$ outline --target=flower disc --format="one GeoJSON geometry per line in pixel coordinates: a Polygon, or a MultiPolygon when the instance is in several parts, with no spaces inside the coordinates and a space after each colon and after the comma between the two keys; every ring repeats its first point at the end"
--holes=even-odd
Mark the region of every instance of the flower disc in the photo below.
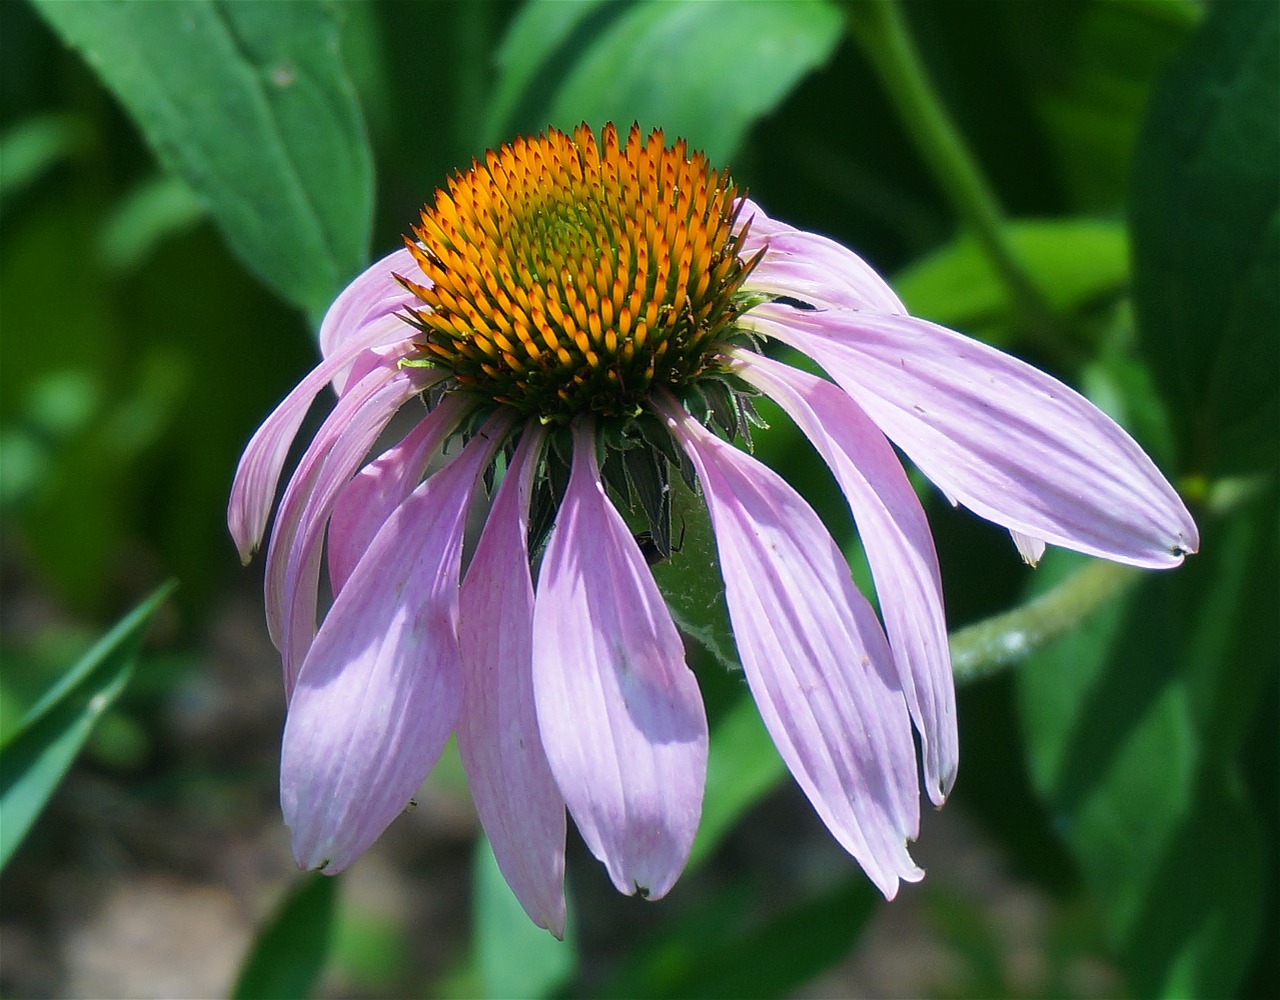
{"type": "Polygon", "coordinates": [[[738,189],[700,153],[689,153],[683,140],[668,148],[659,129],[643,139],[636,125],[622,145],[612,124],[604,128],[599,145],[589,127],[581,124],[571,136],[558,130],[503,146],[448,182],[448,191],[438,190],[407,243],[427,281],[397,277],[424,305],[410,310],[424,360],[450,370],[458,388],[473,390],[545,421],[565,422],[583,411],[609,417],[634,415],[655,386],[679,388],[715,367],[716,345],[728,339],[742,305],[741,286],[754,264],[740,256],[745,230],[735,231],[738,189]]]}

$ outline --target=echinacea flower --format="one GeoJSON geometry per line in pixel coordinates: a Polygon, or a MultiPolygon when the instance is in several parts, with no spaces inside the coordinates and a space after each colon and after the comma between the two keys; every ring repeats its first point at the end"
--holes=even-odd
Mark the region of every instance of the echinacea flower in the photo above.
{"type": "Polygon", "coordinates": [[[314,397],[329,384],[338,400],[303,454],[279,502],[266,560],[266,608],[270,633],[282,655],[289,703],[282,753],[282,804],[300,866],[334,873],[352,863],[405,808],[453,732],[496,861],[533,921],[561,934],[566,809],[620,891],[661,897],[684,868],[700,816],[709,733],[698,686],[639,539],[670,552],[672,472],[699,489],[710,513],[737,650],[747,682],[779,752],[826,825],[887,897],[922,875],[906,848],[918,833],[920,782],[936,805],[950,792],[958,760],[956,716],[937,558],[923,510],[889,441],[897,445],[950,499],[1007,528],[1031,562],[1048,542],[1140,567],[1173,567],[1198,546],[1196,527],[1177,495],[1136,443],[1096,407],[1064,384],[990,347],[908,314],[885,282],[848,248],[769,218],[701,155],[634,127],[624,142],[609,125],[599,140],[586,127],[513,141],[449,180],[402,249],[373,265],[339,296],[321,326],[322,361],[283,401],[247,445],[232,492],[228,523],[246,561],[263,538],[285,457],[314,397]],[[773,399],[814,445],[844,493],[869,558],[883,620],[854,585],[844,556],[812,508],[779,476],[743,450],[757,393],[773,399]],[[820,378],[769,357],[775,343],[808,355],[827,375],[820,378]],[[398,413],[417,423],[381,455],[369,456],[398,413]],[[325,556],[334,601],[316,628],[321,565],[325,556]]]}

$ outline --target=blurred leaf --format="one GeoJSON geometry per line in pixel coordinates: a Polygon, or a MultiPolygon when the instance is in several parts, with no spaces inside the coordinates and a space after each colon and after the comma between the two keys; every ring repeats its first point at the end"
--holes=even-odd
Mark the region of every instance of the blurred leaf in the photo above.
{"type": "Polygon", "coordinates": [[[570,898],[566,940],[560,941],[531,921],[503,878],[487,839],[482,836],[476,844],[473,871],[475,898],[474,954],[485,996],[497,1000],[512,997],[548,997],[574,973],[578,960],[572,937],[574,914],[570,898]]]}
{"type": "Polygon", "coordinates": [[[269,923],[260,930],[243,965],[232,996],[237,1000],[301,1000],[311,995],[317,980],[328,960],[338,896],[338,879],[312,872],[304,877],[287,896],[269,923]]]}
{"type": "Polygon", "coordinates": [[[85,144],[86,132],[82,120],[70,114],[46,114],[29,118],[8,129],[0,139],[0,206],[5,205],[13,195],[36,180],[61,160],[69,156],[85,144]]]}
{"type": "Polygon", "coordinates": [[[1114,211],[1127,197],[1134,145],[1151,85],[1203,12],[1196,0],[1096,0],[1066,4],[1051,0],[1039,3],[1032,15],[1024,4],[993,4],[1000,11],[1011,57],[1018,61],[1037,116],[1044,124],[1046,138],[1073,206],[1084,211],[1114,211]]]}
{"type": "Polygon", "coordinates": [[[762,900],[763,907],[752,906],[754,893],[744,890],[741,880],[731,882],[675,921],[669,922],[656,938],[636,950],[610,988],[600,991],[603,996],[668,998],[695,997],[771,998],[788,996],[847,953],[876,910],[880,897],[860,872],[854,876],[836,881],[818,894],[781,909],[774,900],[762,900]],[[762,919],[754,910],[767,914],[762,919]]]}
{"type": "Polygon", "coordinates": [[[205,215],[204,206],[182,178],[167,174],[152,177],[142,182],[121,201],[105,224],[98,239],[99,258],[106,270],[123,273],[135,270],[144,263],[162,241],[197,224],[205,215]]]}
{"type": "Polygon", "coordinates": [[[761,720],[753,698],[745,694],[713,725],[710,739],[707,775],[701,819],[688,864],[690,870],[705,861],[742,815],[787,777],[787,770],[761,720]]]}
{"type": "Polygon", "coordinates": [[[236,254],[283,297],[317,315],[366,260],[372,215],[373,167],[356,96],[341,59],[336,8],[325,3],[204,0],[159,4],[128,0],[113,3],[33,1],[67,43],[79,49],[130,113],[165,166],[186,180],[203,200],[236,254]]]}
{"type": "Polygon", "coordinates": [[[64,676],[61,681],[32,708],[11,737],[0,748],[0,807],[4,820],[0,827],[0,869],[6,864],[73,762],[103,712],[116,700],[127,682],[150,618],[177,585],[171,582],[158,589],[103,637],[64,676]]]}
{"type": "MultiPolygon", "coordinates": [[[[1280,627],[1275,598],[1280,591],[1274,497],[1265,497],[1230,520],[1203,525],[1203,553],[1170,574],[1146,575],[1139,587],[1113,602],[1074,632],[1031,659],[1018,675],[1019,698],[1033,781],[1104,910],[1109,934],[1136,991],[1142,995],[1230,995],[1248,966],[1257,938],[1268,860],[1256,814],[1244,790],[1240,754],[1262,692],[1277,676],[1280,627]]],[[[1078,560],[1052,552],[1039,573],[1050,584],[1078,560]]]]}
{"type": "Polygon", "coordinates": [[[1185,469],[1211,476],[1274,467],[1280,443],[1280,184],[1280,8],[1273,3],[1214,4],[1206,21],[1155,92],[1135,165],[1132,217],[1135,308],[1146,352],[1176,422],[1185,469]]]}
{"type": "MultiPolygon", "coordinates": [[[[1008,224],[1009,239],[1025,271],[1058,315],[1073,316],[1116,298],[1124,292],[1128,278],[1128,249],[1124,227],[1118,222],[1079,218],[1059,220],[1024,220],[1008,224]]],[[[929,254],[895,276],[892,285],[912,313],[994,343],[1007,343],[1015,329],[1016,313],[988,259],[971,237],[965,234],[929,254]]]]}
{"type": "Polygon", "coordinates": [[[803,77],[826,61],[841,38],[842,24],[838,10],[824,2],[703,3],[698,0],[643,0],[627,4],[561,4],[544,0],[527,5],[515,20],[499,54],[499,81],[487,132],[494,141],[551,124],[566,130],[585,120],[595,128],[610,120],[624,129],[636,120],[645,128],[662,127],[670,140],[680,135],[718,164],[732,157],[753,122],[773,110],[803,77]]]}

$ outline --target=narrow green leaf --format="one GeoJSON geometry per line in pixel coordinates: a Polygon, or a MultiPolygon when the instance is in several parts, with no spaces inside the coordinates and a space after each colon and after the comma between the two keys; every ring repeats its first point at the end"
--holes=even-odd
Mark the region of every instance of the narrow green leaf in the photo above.
{"type": "Polygon", "coordinates": [[[805,75],[825,62],[841,38],[841,17],[832,5],[821,2],[704,3],[699,0],[644,0],[631,4],[561,4],[545,2],[529,4],[504,43],[490,135],[501,140],[514,132],[540,129],[548,123],[567,129],[584,120],[597,127],[609,120],[624,128],[636,120],[645,128],[663,127],[670,139],[681,135],[719,164],[731,158],[752,123],[775,108],[805,75]]]}
{"type": "Polygon", "coordinates": [[[1205,22],[1154,93],[1136,159],[1131,214],[1134,254],[1134,296],[1140,335],[1177,427],[1185,468],[1213,477],[1273,468],[1280,445],[1280,306],[1280,141],[1280,7],[1273,3],[1226,3],[1213,5],[1205,22]]]}
{"type": "Polygon", "coordinates": [[[340,9],[331,3],[197,0],[174,3],[33,0],[38,10],[68,44],[78,49],[133,118],[165,167],[182,177],[201,198],[236,254],[266,283],[291,302],[317,314],[366,259],[372,216],[373,168],[356,94],[342,61],[339,42],[340,9]]]}
{"type": "MultiPolygon", "coordinates": [[[[481,837],[477,843],[473,873],[475,893],[474,953],[485,996],[497,1000],[510,997],[548,997],[572,975],[576,967],[577,953],[571,936],[561,941],[532,923],[504,880],[487,839],[481,837]]],[[[567,930],[572,933],[573,919],[571,906],[567,930]]]]}
{"type": "Polygon", "coordinates": [[[5,205],[19,191],[36,180],[61,160],[71,155],[85,144],[87,130],[81,121],[69,114],[46,114],[27,119],[9,128],[0,139],[0,206],[5,205]]]}
{"type": "MultiPolygon", "coordinates": [[[[1057,315],[1072,316],[1119,298],[1128,285],[1128,244],[1122,224],[1100,219],[1077,218],[1058,220],[1022,220],[1008,225],[1008,237],[1020,263],[1057,315]]],[[[1006,343],[1016,330],[1017,314],[988,258],[970,235],[962,235],[916,262],[895,277],[892,284],[912,313],[995,343],[1006,343]]]]}
{"type": "Polygon", "coordinates": [[[235,1000],[302,1000],[310,995],[328,959],[338,901],[338,878],[312,873],[303,877],[286,896],[274,916],[259,932],[244,963],[232,995],[235,1000]]]}
{"type": "Polygon", "coordinates": [[[177,585],[172,582],[161,587],[101,638],[27,714],[11,737],[0,749],[0,858],[0,869],[5,866],[84,744],[98,719],[114,702],[126,685],[150,618],[177,585]]]}

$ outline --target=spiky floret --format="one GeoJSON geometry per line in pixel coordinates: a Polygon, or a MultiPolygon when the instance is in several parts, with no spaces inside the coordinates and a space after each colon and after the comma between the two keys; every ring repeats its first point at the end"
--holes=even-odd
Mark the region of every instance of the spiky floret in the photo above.
{"type": "Polygon", "coordinates": [[[635,416],[655,388],[681,391],[704,375],[719,373],[718,348],[733,337],[735,320],[750,303],[740,288],[757,261],[741,256],[746,227],[736,227],[739,192],[727,175],[712,169],[703,153],[690,154],[683,139],[668,148],[659,129],[645,138],[634,124],[624,144],[611,124],[603,129],[599,143],[585,124],[569,135],[556,129],[500,147],[449,180],[405,241],[427,281],[396,276],[423,304],[408,317],[422,335],[417,345],[424,361],[448,369],[455,384],[547,422],[564,423],[582,412],[610,418],[635,416]]]}

